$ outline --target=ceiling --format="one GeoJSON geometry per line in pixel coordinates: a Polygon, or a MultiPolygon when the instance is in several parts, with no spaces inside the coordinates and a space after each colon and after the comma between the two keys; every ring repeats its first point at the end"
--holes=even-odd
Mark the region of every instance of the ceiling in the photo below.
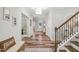
{"type": "Polygon", "coordinates": [[[36,10],[32,7],[28,7],[26,8],[30,10],[28,11],[30,14],[32,16],[39,19],[44,19],[48,16],[49,10],[49,8],[44,9],[43,7],[42,10],[42,14],[36,14],[36,10]]]}

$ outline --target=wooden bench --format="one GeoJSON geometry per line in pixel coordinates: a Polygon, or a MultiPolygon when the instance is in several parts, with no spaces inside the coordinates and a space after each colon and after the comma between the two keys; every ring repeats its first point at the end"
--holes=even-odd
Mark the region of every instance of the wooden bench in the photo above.
{"type": "Polygon", "coordinates": [[[19,42],[17,43],[15,42],[15,38],[13,37],[11,37],[5,40],[1,41],[0,42],[0,51],[3,52],[18,52],[24,49],[24,41],[19,42]]]}
{"type": "Polygon", "coordinates": [[[15,45],[6,51],[7,52],[19,52],[24,51],[24,42],[17,42],[19,43],[15,43],[17,44],[15,45]]]}

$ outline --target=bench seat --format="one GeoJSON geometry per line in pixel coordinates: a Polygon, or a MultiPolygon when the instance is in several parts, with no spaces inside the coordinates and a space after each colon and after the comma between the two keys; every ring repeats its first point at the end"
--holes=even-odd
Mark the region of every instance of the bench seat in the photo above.
{"type": "Polygon", "coordinates": [[[19,52],[22,48],[23,50],[24,45],[23,47],[24,43],[24,41],[23,41],[16,43],[16,44],[6,51],[7,52],[19,52]]]}
{"type": "Polygon", "coordinates": [[[13,37],[14,36],[10,37],[2,41],[1,39],[0,44],[0,51],[3,52],[19,52],[24,51],[24,41],[15,42],[15,38],[13,37]]]}

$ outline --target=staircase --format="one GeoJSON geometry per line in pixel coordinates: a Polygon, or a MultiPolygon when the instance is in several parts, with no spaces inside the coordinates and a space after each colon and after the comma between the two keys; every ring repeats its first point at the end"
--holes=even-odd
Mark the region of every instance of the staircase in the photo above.
{"type": "Polygon", "coordinates": [[[79,37],[75,37],[79,34],[79,25],[78,27],[79,23],[78,24],[79,17],[79,11],[77,12],[71,17],[67,20],[61,25],[59,27],[55,27],[55,51],[64,52],[78,52],[79,50],[79,42],[78,41],[79,37]]]}
{"type": "Polygon", "coordinates": [[[63,47],[66,48],[58,51],[60,52],[78,52],[79,50],[79,42],[75,41],[70,41],[70,45],[66,46],[63,47]]]}

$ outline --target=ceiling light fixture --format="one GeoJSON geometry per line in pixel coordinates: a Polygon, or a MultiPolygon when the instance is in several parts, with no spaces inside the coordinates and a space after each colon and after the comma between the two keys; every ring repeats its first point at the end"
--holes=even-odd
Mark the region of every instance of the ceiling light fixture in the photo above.
{"type": "Polygon", "coordinates": [[[38,15],[42,14],[42,11],[48,8],[45,7],[30,7],[35,10],[35,14],[40,14],[38,15]]]}

